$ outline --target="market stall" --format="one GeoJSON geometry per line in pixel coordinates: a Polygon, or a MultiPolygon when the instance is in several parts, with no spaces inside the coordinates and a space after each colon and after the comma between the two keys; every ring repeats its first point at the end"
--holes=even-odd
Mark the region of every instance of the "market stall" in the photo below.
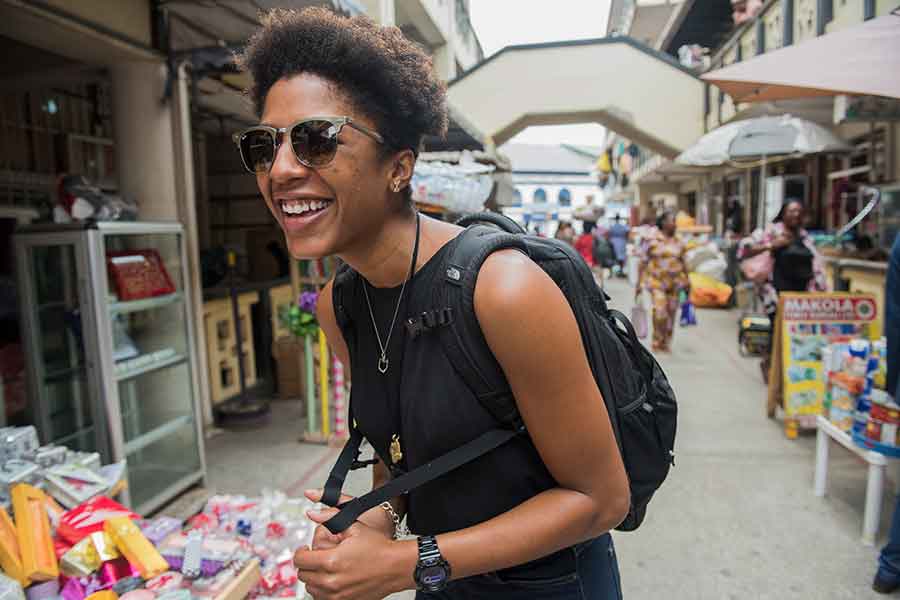
{"type": "Polygon", "coordinates": [[[310,543],[315,525],[306,518],[306,511],[314,506],[308,500],[288,498],[283,493],[264,491],[262,497],[212,496],[200,513],[186,520],[168,515],[146,519],[115,501],[117,475],[96,461],[61,447],[39,448],[34,427],[4,429],[0,434],[0,446],[6,458],[5,465],[30,463],[36,467],[13,483],[3,482],[1,491],[8,496],[0,510],[0,597],[10,600],[57,598],[72,600],[188,600],[199,597],[214,600],[242,600],[246,598],[306,598],[304,585],[298,581],[292,560],[295,550],[310,543]],[[64,479],[72,490],[63,491],[55,480],[64,479]]]}
{"type": "Polygon", "coordinates": [[[769,375],[768,414],[774,416],[778,407],[783,408],[785,433],[790,438],[795,438],[800,429],[816,429],[816,417],[832,410],[831,395],[848,381],[852,381],[853,399],[864,398],[860,406],[844,407],[864,423],[868,417],[870,397],[876,375],[882,368],[884,354],[875,298],[869,295],[838,292],[823,293],[784,293],[779,296],[778,311],[773,331],[772,363],[769,375]],[[854,380],[845,379],[835,373],[849,370],[854,380]]]}

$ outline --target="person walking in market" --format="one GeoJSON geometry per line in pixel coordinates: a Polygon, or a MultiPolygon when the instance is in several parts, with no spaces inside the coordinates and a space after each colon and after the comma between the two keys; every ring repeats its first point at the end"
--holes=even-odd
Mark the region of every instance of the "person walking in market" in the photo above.
{"type": "Polygon", "coordinates": [[[649,291],[652,301],[652,311],[653,331],[652,350],[656,352],[670,352],[680,294],[689,293],[690,282],[684,257],[687,246],[676,235],[675,214],[667,209],[657,219],[655,231],[649,234],[643,243],[641,251],[642,257],[635,296],[637,302],[644,290],[649,291]]]}
{"type": "Polygon", "coordinates": [[[554,235],[555,239],[563,241],[572,246],[574,246],[575,240],[575,230],[571,223],[567,221],[560,221],[557,230],[554,235]]]}
{"type": "MultiPolygon", "coordinates": [[[[762,229],[758,229],[739,243],[737,254],[738,261],[745,260],[767,252],[772,257],[767,279],[757,287],[757,293],[764,310],[771,322],[773,334],[778,302],[778,293],[785,292],[825,291],[826,287],[824,265],[812,239],[803,226],[805,215],[804,205],[800,200],[793,198],[786,200],[771,224],[762,229]]],[[[772,357],[768,352],[760,363],[763,379],[767,381],[772,357]]]]}
{"type": "Polygon", "coordinates": [[[594,234],[596,223],[592,221],[584,221],[582,227],[582,233],[575,241],[575,248],[591,269],[597,283],[601,288],[603,285],[603,265],[598,260],[597,252],[598,248],[597,239],[594,234]]]}
{"type": "MultiPolygon", "coordinates": [[[[418,214],[409,186],[422,138],[446,133],[448,119],[445,85],[436,78],[429,56],[396,27],[380,27],[366,17],[347,18],[315,7],[301,11],[275,10],[264,15],[261,28],[249,41],[240,60],[254,82],[249,92],[261,122],[235,135],[245,168],[254,173],[264,201],[282,230],[293,258],[338,255],[355,276],[335,304],[332,280],[322,291],[316,314],[334,352],[353,371],[353,422],[384,461],[373,466],[373,486],[379,487],[397,472],[407,472],[496,427],[496,422],[442,353],[438,336],[413,336],[401,321],[432,308],[433,278],[462,228],[418,214]]],[[[621,599],[621,587],[610,530],[627,517],[630,501],[628,481],[604,403],[592,374],[571,307],[555,283],[532,261],[518,251],[500,250],[483,261],[474,290],[474,310],[488,346],[505,373],[528,433],[438,479],[370,510],[338,535],[318,525],[310,549],[298,549],[293,560],[299,576],[314,599],[376,599],[405,589],[418,589],[417,598],[621,599]],[[395,539],[396,525],[405,517],[416,539],[395,539]]],[[[313,522],[324,523],[338,512],[333,508],[308,513],[313,522]]],[[[309,490],[306,497],[319,502],[322,490],[309,490]]]]}
{"type": "MultiPolygon", "coordinates": [[[[885,295],[885,335],[887,343],[887,369],[885,387],[895,400],[898,398],[898,377],[900,377],[900,236],[896,236],[890,254],[886,278],[885,295]]],[[[872,586],[874,591],[885,594],[891,593],[900,588],[900,496],[897,496],[888,542],[881,550],[878,561],[878,567],[872,586]]]]}
{"type": "Polygon", "coordinates": [[[609,229],[607,235],[609,241],[612,246],[614,253],[619,276],[624,276],[625,272],[625,265],[627,257],[627,245],[630,229],[623,221],[621,215],[616,214],[613,220],[613,224],[609,229]]]}

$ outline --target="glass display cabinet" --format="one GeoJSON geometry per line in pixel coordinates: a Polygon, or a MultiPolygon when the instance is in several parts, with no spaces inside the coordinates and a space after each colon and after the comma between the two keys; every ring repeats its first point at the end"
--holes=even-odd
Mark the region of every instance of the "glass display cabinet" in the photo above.
{"type": "Polygon", "coordinates": [[[23,335],[26,354],[30,418],[40,432],[41,441],[100,453],[106,463],[127,459],[129,484],[123,500],[138,513],[148,514],[205,476],[201,425],[198,419],[195,342],[193,335],[190,289],[187,285],[183,227],[178,223],[102,222],[83,225],[45,225],[22,228],[15,236],[23,335]]]}

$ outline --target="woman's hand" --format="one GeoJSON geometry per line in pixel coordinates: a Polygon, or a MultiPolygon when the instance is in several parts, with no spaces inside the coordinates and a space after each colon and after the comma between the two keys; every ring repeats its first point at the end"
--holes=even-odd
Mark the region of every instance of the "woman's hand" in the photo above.
{"type": "Polygon", "coordinates": [[[786,247],[792,243],[793,239],[792,235],[787,234],[781,234],[771,241],[768,245],[770,250],[775,250],[780,249],[786,247]]]}
{"type": "MultiPolygon", "coordinates": [[[[387,539],[393,539],[394,531],[394,526],[393,522],[384,510],[379,507],[375,507],[360,516],[358,520],[374,530],[384,534],[387,539]]],[[[325,526],[320,524],[316,527],[313,537],[311,546],[314,550],[334,548],[340,541],[339,536],[331,533],[325,526]]],[[[323,489],[305,490],[304,495],[313,502],[320,502],[323,494],[323,489]]],[[[354,500],[352,496],[342,494],[339,500],[341,504],[354,500]]],[[[331,508],[326,511],[317,511],[323,513],[328,512],[329,517],[337,513],[336,509],[331,508]]],[[[324,521],[313,520],[318,523],[324,523],[324,521]]]]}
{"type": "MultiPolygon", "coordinates": [[[[415,544],[410,542],[395,542],[381,531],[358,521],[338,535],[329,533],[320,537],[321,545],[312,549],[301,548],[294,554],[294,563],[300,580],[304,582],[309,593],[315,600],[380,600],[393,593],[412,586],[412,575],[417,559],[415,544]]],[[[329,508],[323,510],[308,512],[309,518],[320,525],[338,513],[337,509],[329,508]]]]}

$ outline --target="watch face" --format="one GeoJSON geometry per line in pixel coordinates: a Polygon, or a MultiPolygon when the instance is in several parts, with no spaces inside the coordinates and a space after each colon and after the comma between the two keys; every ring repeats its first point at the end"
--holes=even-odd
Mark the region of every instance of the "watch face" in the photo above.
{"type": "Polygon", "coordinates": [[[440,585],[446,580],[447,576],[446,570],[441,564],[436,566],[430,566],[422,568],[420,575],[420,582],[424,587],[428,588],[440,585]]]}

